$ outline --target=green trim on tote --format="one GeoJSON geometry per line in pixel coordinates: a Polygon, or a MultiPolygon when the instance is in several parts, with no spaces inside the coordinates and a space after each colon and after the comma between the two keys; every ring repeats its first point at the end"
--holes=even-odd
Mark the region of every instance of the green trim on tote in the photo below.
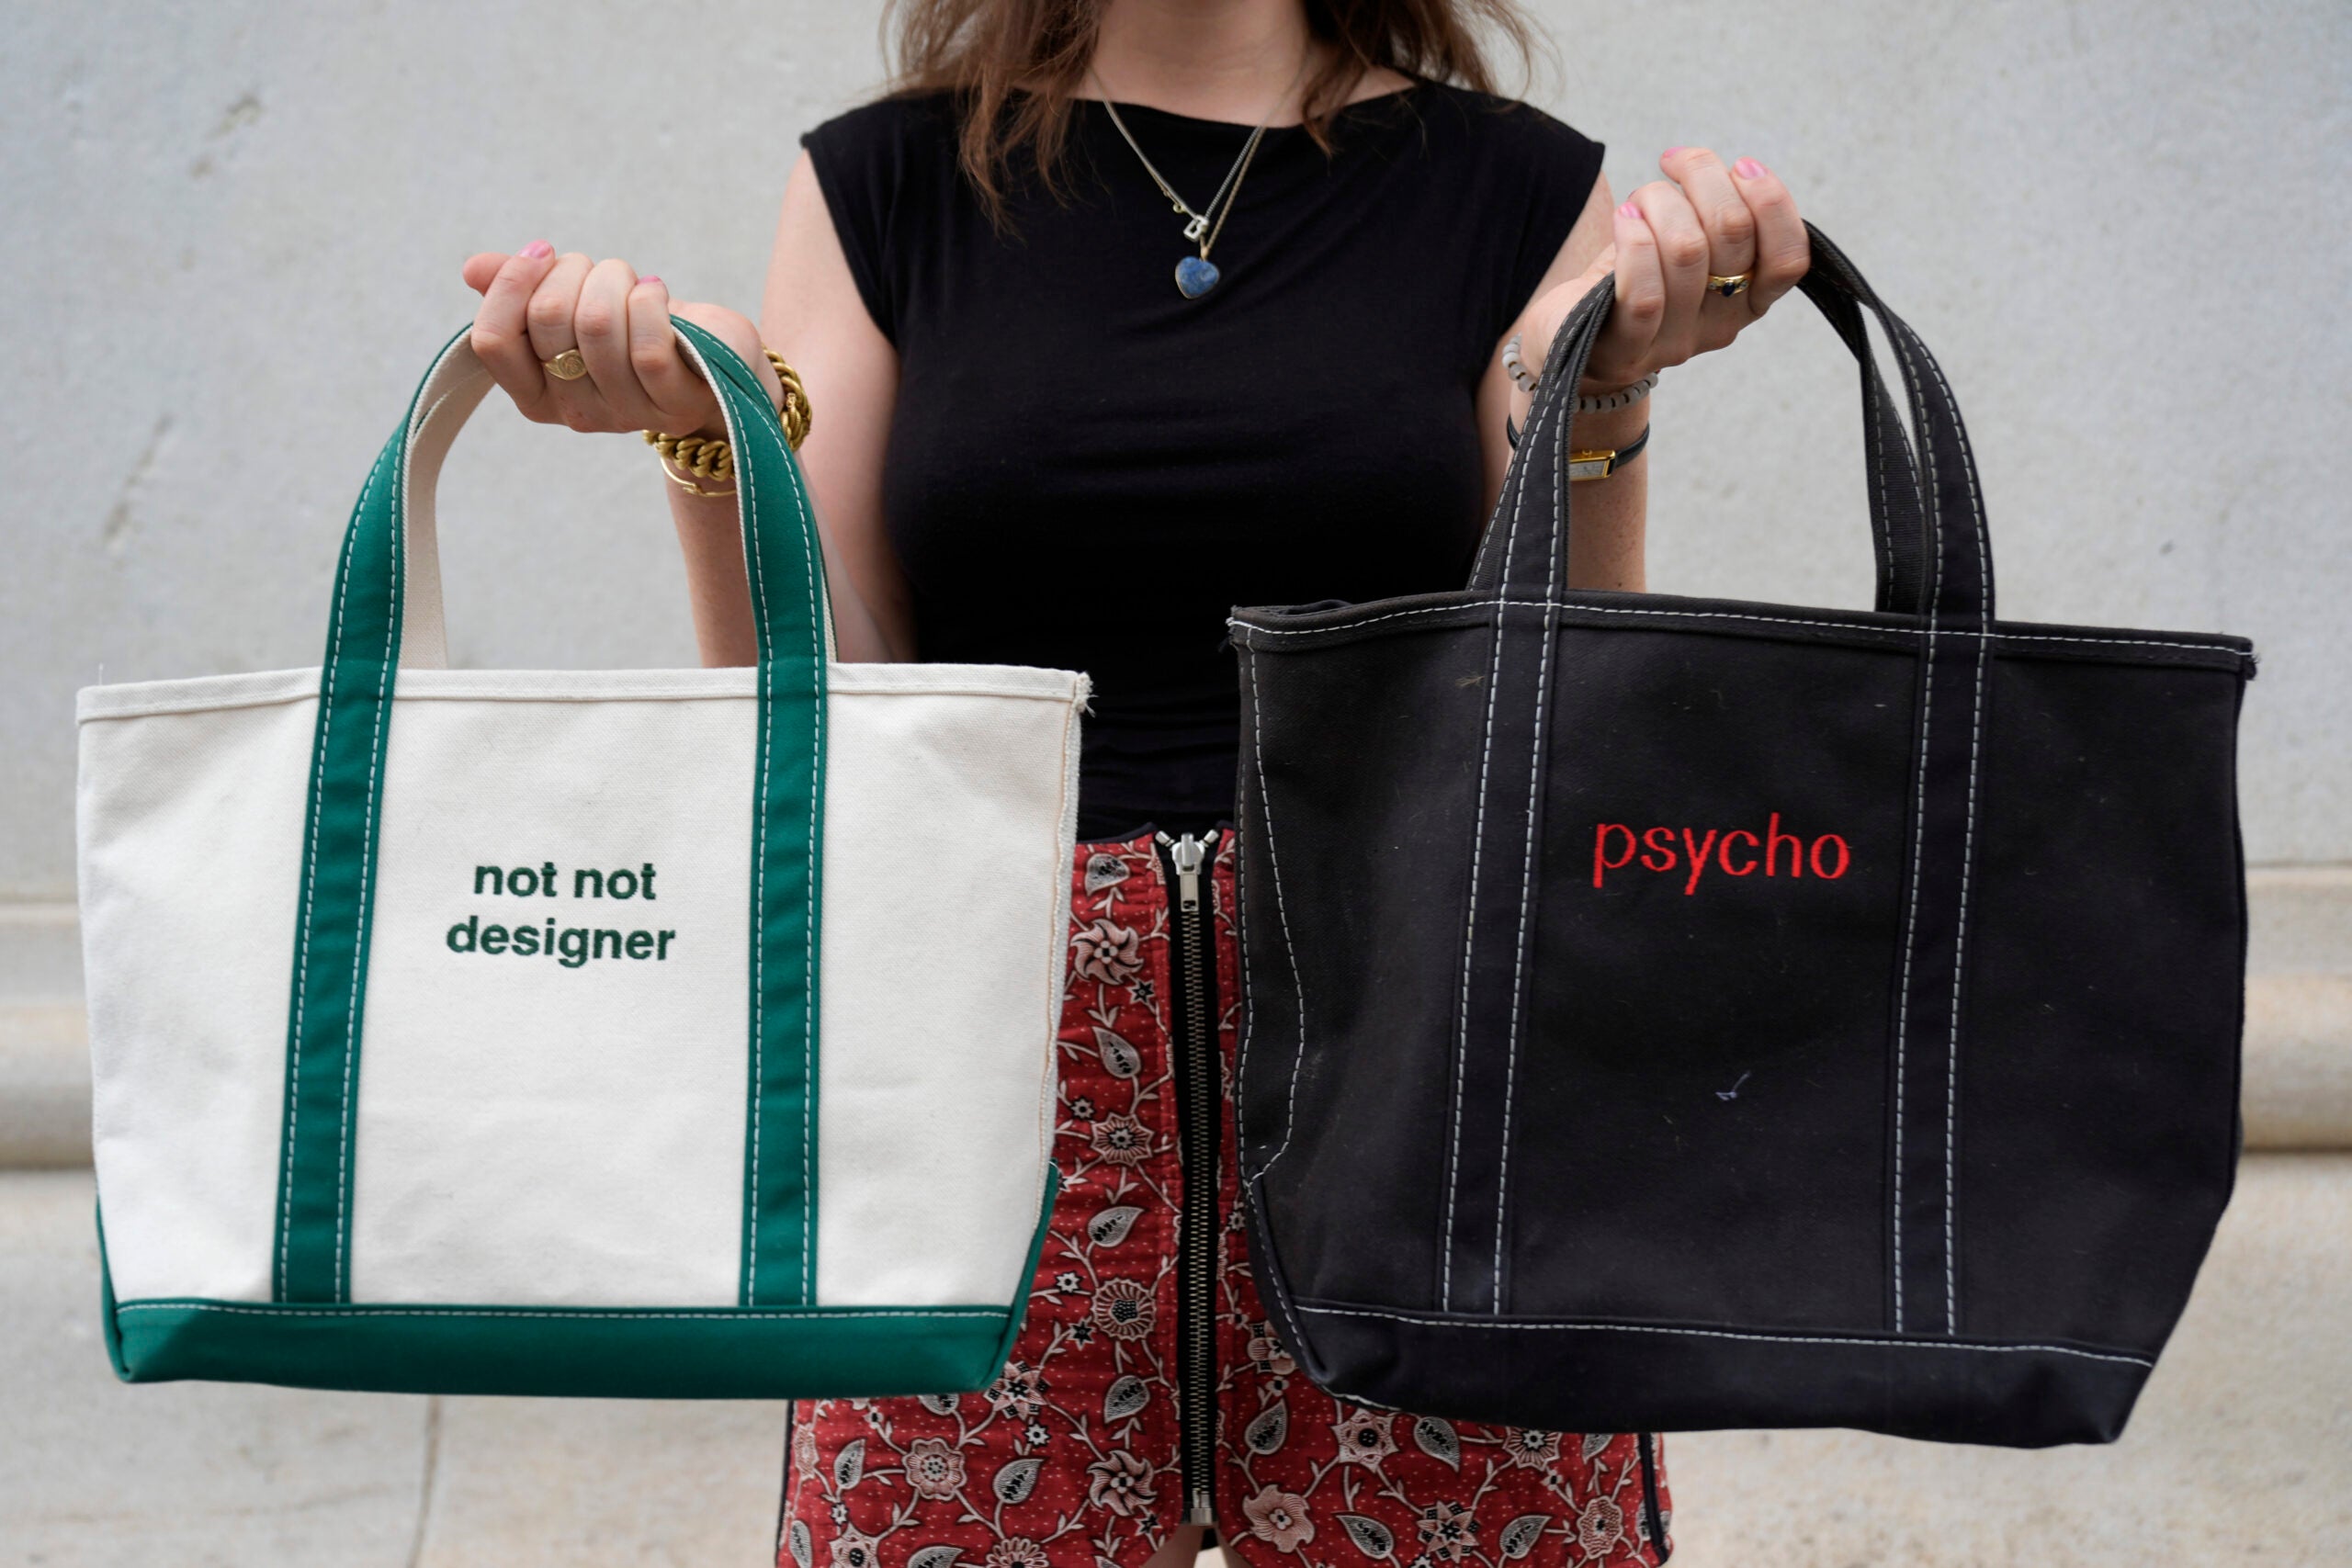
{"type": "Polygon", "coordinates": [[[743,503],[745,566],[761,649],[750,901],[749,1026],[740,1301],[744,1305],[808,1303],[816,1295],[820,899],[826,680],[824,573],[819,539],[797,462],[760,382],[715,336],[682,321],[679,334],[710,370],[728,423],[743,503]],[[748,518],[780,514],[784,526],[754,530],[748,518]]]}
{"type": "Polygon", "coordinates": [[[338,1301],[348,1296],[353,1119],[364,1010],[383,761],[389,740],[390,697],[398,665],[404,573],[401,527],[406,442],[424,382],[401,428],[383,447],[350,517],[336,577],[309,779],[292,967],[273,1273],[273,1292],[280,1301],[338,1301]]]}
{"type": "Polygon", "coordinates": [[[177,1297],[116,1302],[101,1241],[104,1333],[118,1378],[132,1382],[204,1380],[377,1392],[651,1398],[863,1397],[980,1391],[1000,1373],[1025,1317],[1060,1185],[1059,1171],[1048,1165],[1043,1201],[1012,1301],[1007,1306],[691,1308],[487,1306],[422,1303],[266,1303],[177,1297]]]}
{"type": "Polygon", "coordinates": [[[375,1392],[648,1398],[769,1398],[859,1396],[978,1391],[998,1375],[1010,1311],[1004,1308],[578,1309],[229,1303],[201,1300],[153,1300],[117,1305],[126,1382],[145,1382],[196,1379],[375,1392]]]}

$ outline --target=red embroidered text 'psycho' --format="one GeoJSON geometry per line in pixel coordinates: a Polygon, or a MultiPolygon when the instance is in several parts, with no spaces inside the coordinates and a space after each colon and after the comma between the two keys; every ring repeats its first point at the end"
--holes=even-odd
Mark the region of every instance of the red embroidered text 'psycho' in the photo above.
{"type": "Polygon", "coordinates": [[[1679,830],[1662,826],[1649,828],[1638,836],[1631,826],[1616,823],[1596,823],[1593,856],[1593,886],[1603,887],[1607,872],[1635,864],[1656,874],[1687,868],[1683,893],[1693,895],[1706,872],[1712,868],[1738,878],[1752,875],[1760,868],[1767,878],[1778,876],[1784,858],[1790,878],[1803,878],[1809,865],[1815,877],[1835,881],[1850,868],[1851,853],[1846,840],[1834,833],[1823,834],[1807,842],[1799,836],[1782,831],[1781,815],[1773,812],[1762,837],[1745,829],[1706,829],[1702,837],[1688,826],[1679,830]]]}

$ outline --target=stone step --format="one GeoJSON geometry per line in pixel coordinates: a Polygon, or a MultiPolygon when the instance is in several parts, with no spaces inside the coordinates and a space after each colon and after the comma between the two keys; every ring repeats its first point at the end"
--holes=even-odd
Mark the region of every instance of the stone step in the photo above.
{"type": "MultiPolygon", "coordinates": [[[[2248,979],[2243,1101],[2248,1147],[2275,1150],[2352,1148],[2352,976],[2307,974],[2256,976],[2248,979]]],[[[50,1168],[88,1163],[90,1103],[85,1026],[79,1002],[0,1005],[0,1168],[50,1168]]]]}
{"type": "Polygon", "coordinates": [[[32,1168],[87,1166],[91,1156],[91,1100],[85,1017],[79,1001],[0,1004],[0,1168],[32,1168]]]}
{"type": "MultiPolygon", "coordinates": [[[[2352,866],[2257,868],[2247,874],[2251,919],[2242,1102],[2249,1148],[2277,1150],[2352,1149],[2352,866]]],[[[71,1167],[89,1160],[89,1089],[77,930],[71,904],[0,905],[0,1168],[71,1167]]]]}
{"type": "Polygon", "coordinates": [[[28,999],[80,998],[83,992],[79,926],[74,904],[63,901],[0,901],[0,1005],[28,999]]]}
{"type": "Polygon", "coordinates": [[[2352,976],[2335,974],[2276,974],[2248,977],[2241,1103],[2248,1147],[2279,1150],[2352,1149],[2352,976]]]}
{"type": "MultiPolygon", "coordinates": [[[[129,1387],[113,1381],[98,1337],[98,1272],[88,1172],[0,1172],[0,1561],[67,1568],[232,1563],[243,1568],[503,1568],[515,1563],[758,1565],[772,1561],[784,1418],[777,1404],[391,1397],[201,1382],[129,1387]]],[[[1839,1430],[1669,1435],[1665,1441],[1679,1568],[2136,1568],[2177,1564],[2283,1567],[2352,1562],[2352,1444],[2345,1441],[2352,1351],[2341,1304],[2352,1296],[2352,1155],[2251,1156],[2186,1314],[2120,1441],[2114,1445],[2022,1452],[1912,1442],[1839,1430]]],[[[1301,1563],[1362,1562],[1325,1544],[1326,1515],[1301,1563]]],[[[911,1532],[892,1538],[884,1561],[904,1562],[911,1532]]]]}

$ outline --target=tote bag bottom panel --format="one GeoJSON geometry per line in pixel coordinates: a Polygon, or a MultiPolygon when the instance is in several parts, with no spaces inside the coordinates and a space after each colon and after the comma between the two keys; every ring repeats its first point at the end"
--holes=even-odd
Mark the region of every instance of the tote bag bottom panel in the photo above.
{"type": "Polygon", "coordinates": [[[1847,1427],[1928,1440],[2024,1448],[2112,1441],[2120,1436],[2152,1365],[2147,1358],[2112,1349],[1942,1338],[1780,1334],[1707,1326],[1419,1317],[1361,1305],[1300,1301],[1290,1307],[1314,1381],[1342,1396],[1446,1417],[1554,1430],[1597,1431],[1847,1427]]]}
{"type": "Polygon", "coordinates": [[[1006,1306],[594,1307],[384,1303],[320,1304],[227,1301],[192,1297],[119,1301],[107,1259],[104,1213],[98,1216],[103,1326],[107,1352],[117,1375],[128,1383],[198,1380],[368,1392],[597,1397],[767,1399],[884,1396],[977,1392],[997,1378],[1022,1325],[1060,1186],[1058,1170],[1049,1166],[1045,1195],[1021,1268],[1022,1285],[1006,1306]]]}
{"type": "Polygon", "coordinates": [[[767,1311],[582,1310],[350,1305],[317,1307],[183,1300],[123,1302],[108,1322],[118,1374],[130,1382],[205,1380],[366,1392],[550,1396],[759,1399],[961,1393],[981,1390],[1000,1371],[1019,1316],[1006,1308],[798,1309],[767,1311]]]}

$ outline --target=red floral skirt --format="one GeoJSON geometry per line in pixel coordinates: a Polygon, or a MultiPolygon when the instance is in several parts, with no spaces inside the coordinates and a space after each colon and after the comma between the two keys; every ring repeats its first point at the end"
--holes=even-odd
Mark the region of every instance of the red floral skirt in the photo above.
{"type": "MultiPolygon", "coordinates": [[[[1172,1016],[1170,882],[1151,836],[1079,844],[1073,874],[1072,949],[1061,1027],[1056,1159],[1064,1181],[1014,1351],[997,1380],[980,1394],[799,1402],[793,1411],[778,1563],[796,1568],[1134,1568],[1184,1520],[1178,1342],[1180,1224],[1184,1195],[1172,1016]]],[[[1419,1417],[1333,1399],[1306,1381],[1275,1338],[1250,1278],[1233,1149],[1231,1077],[1238,1013],[1231,831],[1224,831],[1204,876],[1224,1115],[1216,1232],[1213,1501],[1220,1544],[1249,1567],[1457,1563],[1607,1566],[1663,1562],[1668,1504],[1654,1438],[1555,1433],[1419,1417]]]]}

